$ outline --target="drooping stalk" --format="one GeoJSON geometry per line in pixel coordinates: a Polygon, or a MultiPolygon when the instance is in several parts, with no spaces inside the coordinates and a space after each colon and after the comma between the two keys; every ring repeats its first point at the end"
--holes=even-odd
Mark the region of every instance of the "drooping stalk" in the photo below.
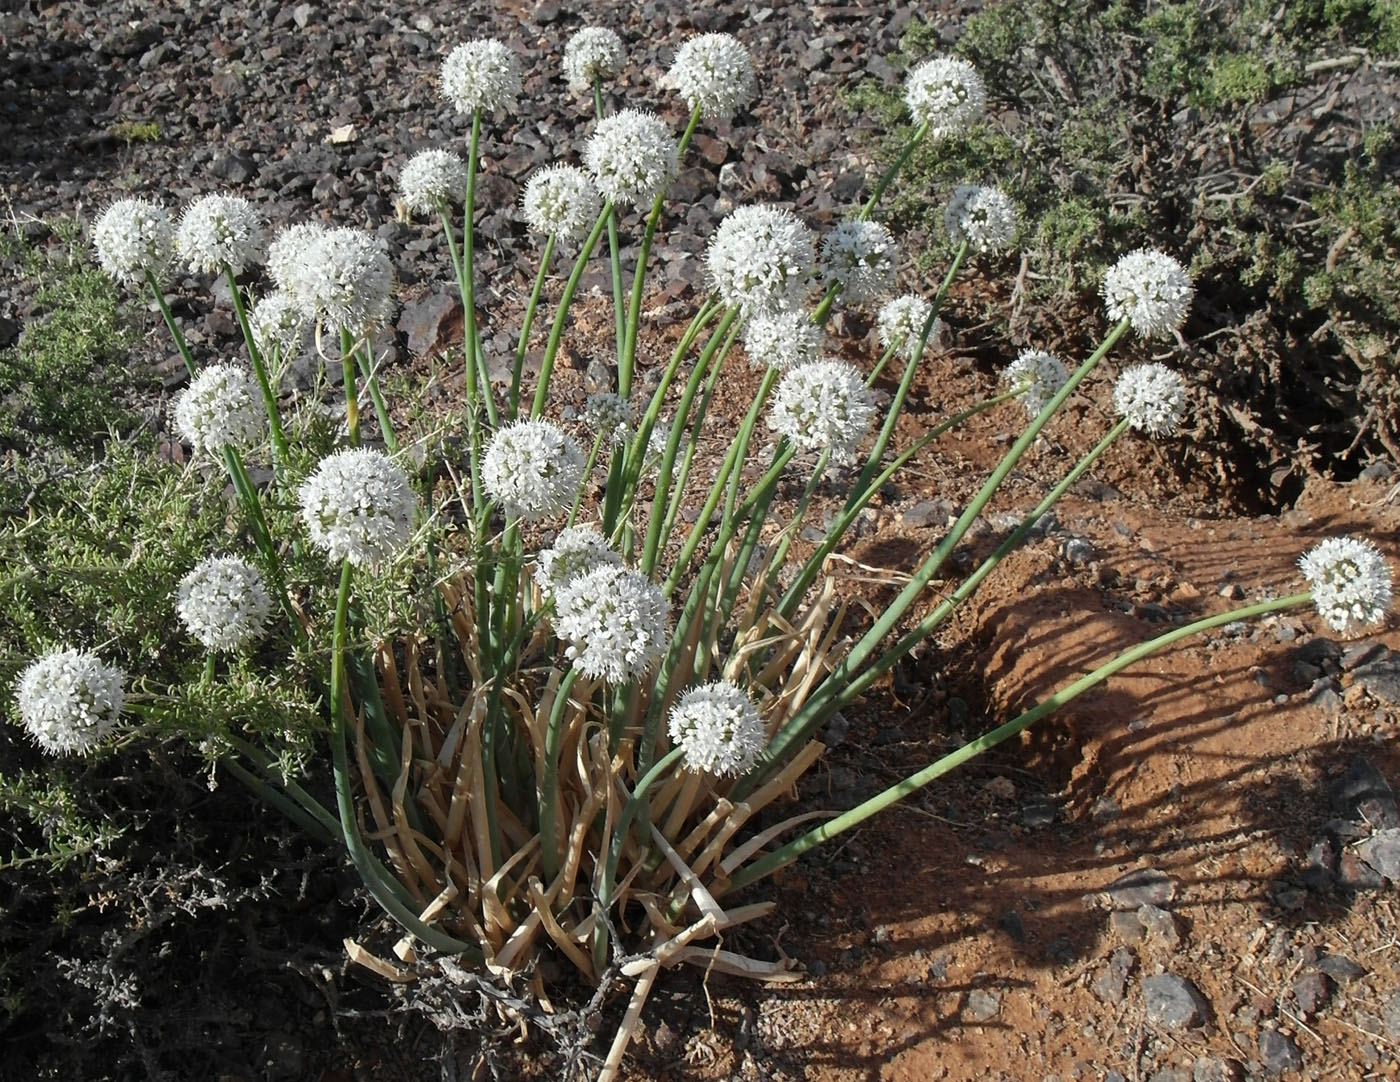
{"type": "Polygon", "coordinates": [[[292,634],[300,641],[305,640],[305,631],[291,602],[277,548],[265,517],[257,491],[245,469],[241,456],[236,448],[226,444],[222,450],[227,471],[236,494],[243,507],[249,529],[255,545],[261,554],[272,583],[272,587],[292,634]]]}
{"type": "MultiPolygon", "coordinates": [[[[358,364],[373,405],[386,448],[390,454],[398,452],[398,444],[387,406],[380,389],[370,352],[370,342],[368,336],[364,336],[357,345],[351,347],[358,358],[358,364]]],[[[346,348],[348,335],[342,331],[342,350],[346,348]]]]}

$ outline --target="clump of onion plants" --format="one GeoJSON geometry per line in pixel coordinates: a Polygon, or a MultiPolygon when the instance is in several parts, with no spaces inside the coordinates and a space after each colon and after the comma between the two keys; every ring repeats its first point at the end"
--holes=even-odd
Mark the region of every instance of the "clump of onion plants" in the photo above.
{"type": "MultiPolygon", "coordinates": [[[[129,198],[114,203],[92,231],[102,265],[119,281],[151,291],[189,368],[191,385],[174,406],[174,429],[195,450],[190,469],[226,471],[236,498],[230,532],[171,597],[172,629],[206,648],[205,683],[220,680],[219,658],[255,649],[318,657],[335,800],[319,802],[309,778],[233,719],[204,745],[221,764],[315,833],[345,847],[370,894],[403,929],[399,960],[440,952],[498,974],[528,971],[546,951],[595,983],[617,965],[638,983],[630,1025],[658,970],[682,962],[775,979],[786,970],[720,949],[714,938],[772,906],[731,901],[744,888],[1029,725],[1127,665],[1182,638],[1234,620],[1314,603],[1330,627],[1348,632],[1383,618],[1390,602],[1390,569],[1367,541],[1327,540],[1300,560],[1309,590],[1209,617],[1127,650],[1024,713],[839,816],[799,811],[754,835],[749,825],[822,756],[821,730],[941,626],[1117,439],[1170,436],[1188,404],[1182,377],[1159,363],[1126,367],[1106,394],[1118,418],[981,564],[935,599],[928,586],[1070,395],[1101,392],[1090,377],[1120,342],[1177,333],[1193,302],[1192,280],[1176,257],[1148,248],[1125,255],[1103,279],[1107,334],[1074,363],[1032,346],[1007,359],[1003,390],[898,447],[895,424],[929,355],[945,296],[966,263],[1007,250],[1016,236],[1015,208],[998,188],[966,184],[950,192],[944,222],[953,255],[937,288],[895,295],[898,241],[875,217],[882,196],[921,140],[959,138],[981,117],[987,95],[966,63],[937,57],[912,71],[905,99],[918,126],[907,151],[873,187],[870,199],[821,236],[786,206],[742,205],[717,222],[704,259],[706,295],[646,395],[635,379],[649,257],[671,183],[699,125],[746,108],[759,89],[746,49],[729,35],[707,34],[682,46],[667,77],[690,111],[682,131],[640,109],[606,115],[600,86],[626,63],[616,35],[585,30],[565,52],[570,91],[593,95],[595,127],[574,151],[586,168],[553,164],[529,179],[520,211],[541,243],[539,271],[507,364],[487,364],[472,233],[481,129],[520,95],[520,67],[505,44],[479,40],[456,47],[441,70],[442,97],[471,122],[465,154],[431,147],[400,171],[401,204],[443,237],[467,316],[461,359],[464,442],[450,453],[399,432],[369,343],[395,306],[390,259],[375,238],[352,227],[290,222],[264,248],[262,211],[235,197],[205,196],[173,221],[158,205],[129,198]],[[855,633],[826,563],[876,492],[959,423],[997,409],[1015,435],[1004,457],[896,598],[855,633]],[[592,260],[607,260],[613,279],[616,391],[589,399],[585,431],[561,420],[551,383],[579,284],[592,260]],[[176,263],[228,280],[247,356],[195,357],[165,304],[161,281],[176,263]],[[324,364],[339,364],[344,398],[333,448],[308,463],[279,384],[287,356],[310,339],[324,364]],[[875,317],[883,353],[868,372],[832,357],[826,328],[835,307],[864,307],[875,317]],[[721,431],[722,460],[699,469],[697,449],[720,428],[711,410],[733,365],[762,369],[744,416],[721,431]],[[845,480],[846,498],[805,557],[792,545],[819,483],[845,480]],[[803,490],[794,512],[774,521],[781,486],[795,479],[803,490]],[[525,379],[528,345],[540,330],[546,342],[533,383],[525,379]],[[260,264],[267,287],[255,301],[238,278],[260,264]],[[550,268],[566,269],[553,309],[543,298],[550,268]],[[886,371],[897,389],[880,408],[870,385],[886,371]],[[385,595],[402,600],[395,619],[371,618],[385,595]],[[639,238],[636,265],[622,266],[623,233],[639,238]],[[244,459],[270,467],[257,485],[244,459]]],[[[159,721],[166,698],[88,653],[60,647],[31,663],[15,688],[20,719],[40,746],[57,754],[85,752],[128,719],[159,721]]],[[[621,1034],[604,1073],[615,1070],[627,1033],[621,1034]]]]}

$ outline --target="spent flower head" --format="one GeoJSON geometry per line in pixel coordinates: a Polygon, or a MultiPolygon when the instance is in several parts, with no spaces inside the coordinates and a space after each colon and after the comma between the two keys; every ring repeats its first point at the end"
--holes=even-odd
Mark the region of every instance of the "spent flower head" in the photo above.
{"type": "Polygon", "coordinates": [[[265,632],[273,603],[261,573],[245,560],[230,556],[211,556],[204,560],[182,578],[177,588],[175,609],[178,617],[195,639],[210,651],[240,652],[255,644],[265,632]]]}
{"type": "Polygon", "coordinates": [[[305,328],[305,318],[301,308],[292,297],[283,290],[278,289],[264,296],[256,302],[249,314],[249,324],[255,344],[263,356],[270,357],[275,354],[285,361],[293,356],[300,346],[305,328]]]}
{"type": "Polygon", "coordinates": [[[527,182],[522,199],[523,216],[531,229],[544,236],[552,234],[565,243],[575,243],[583,240],[590,232],[601,210],[602,201],[596,185],[588,173],[576,167],[564,165],[554,165],[537,170],[527,182]]]}
{"type": "Polygon", "coordinates": [[[647,207],[665,190],[677,172],[678,164],[677,142],[667,125],[654,114],[628,108],[600,120],[585,147],[584,160],[601,194],[611,202],[640,208],[647,207]]]}
{"type": "Polygon", "coordinates": [[[1344,536],[1324,540],[1304,554],[1299,561],[1300,569],[1309,583],[1314,603],[1325,622],[1339,634],[1354,634],[1366,626],[1382,622],[1391,606],[1393,598],[1391,571],[1379,549],[1368,540],[1344,536]]]}
{"type": "Polygon", "coordinates": [[[1190,276],[1177,260],[1159,250],[1139,249],[1120,258],[1105,274],[1102,291],[1108,317],[1115,322],[1127,318],[1136,332],[1143,337],[1167,337],[1185,321],[1195,291],[1190,276]]]}
{"type": "Polygon", "coordinates": [[[1115,383],[1113,395],[1115,408],[1128,422],[1131,427],[1152,436],[1170,435],[1175,432],[1186,406],[1186,393],[1184,383],[1179,375],[1161,364],[1153,362],[1129,367],[1122,372],[1115,383]]]}
{"type": "Polygon", "coordinates": [[[185,208],[176,231],[176,247],[182,260],[193,273],[218,273],[226,263],[235,275],[259,261],[264,232],[259,216],[252,202],[240,197],[214,194],[199,198],[185,208]]]}
{"type": "Polygon", "coordinates": [[[822,330],[803,310],[771,312],[759,312],[750,317],[745,324],[744,347],[750,363],[756,367],[768,367],[784,370],[818,359],[822,330]]]}
{"type": "MultiPolygon", "coordinates": [[[[932,312],[932,304],[916,294],[903,294],[888,301],[879,309],[876,322],[879,339],[884,349],[899,348],[906,356],[910,356],[917,345],[932,312]]],[[[937,341],[940,325],[936,320],[934,326],[930,329],[929,342],[937,341]]]]}
{"type": "Polygon", "coordinates": [[[1028,415],[1033,418],[1040,414],[1068,380],[1068,374],[1062,362],[1052,353],[1042,350],[1026,349],[1002,372],[1002,380],[1011,389],[1024,387],[1020,400],[1028,415]]]}
{"type": "Polygon", "coordinates": [[[243,449],[260,441],[266,430],[265,413],[259,391],[251,376],[241,369],[229,364],[217,363],[203,368],[176,400],[172,408],[173,420],[178,433],[192,445],[196,453],[222,454],[225,445],[243,449]]]}
{"type": "Polygon", "coordinates": [[[622,567],[622,558],[596,528],[584,526],[566,528],[559,533],[552,544],[538,553],[534,578],[542,595],[549,598],[574,579],[600,566],[622,567]]]}
{"type": "Polygon", "coordinates": [[[766,732],[758,711],[751,699],[741,688],[727,681],[720,681],[691,689],[681,696],[671,711],[668,728],[672,743],[682,749],[685,766],[692,771],[709,773],[719,776],[733,776],[741,774],[757,760],[766,743],[766,732]]]}
{"type": "Polygon", "coordinates": [[[343,330],[358,335],[384,324],[392,310],[393,271],[391,263],[380,241],[369,233],[349,228],[322,229],[310,238],[310,242],[299,258],[287,264],[287,280],[279,282],[308,319],[319,321],[328,332],[337,333],[343,330]]]}
{"type": "Polygon", "coordinates": [[[614,393],[602,392],[588,395],[584,409],[584,422],[601,441],[603,446],[619,445],[628,441],[636,420],[636,410],[631,402],[614,393]]]}
{"type": "Polygon", "coordinates": [[[565,46],[563,68],[570,92],[580,95],[590,94],[595,82],[612,78],[621,71],[625,58],[623,44],[620,37],[612,30],[599,27],[588,27],[580,30],[571,36],[565,46]]]}
{"type": "Polygon", "coordinates": [[[698,109],[703,117],[726,119],[757,96],[757,85],[750,56],[746,48],[733,36],[722,33],[705,33],[687,40],[678,50],[667,76],[668,83],[675,87],[692,110],[698,109]]]}
{"type": "Polygon", "coordinates": [[[836,224],[822,242],[822,260],[826,285],[839,285],[843,300],[851,304],[860,304],[877,298],[887,293],[894,283],[897,256],[894,238],[885,226],[871,221],[849,220],[836,224]]]}
{"type": "Polygon", "coordinates": [[[830,449],[832,459],[839,463],[852,462],[855,451],[868,432],[875,418],[874,398],[858,371],[851,365],[835,360],[821,360],[797,366],[786,372],[775,389],[771,406],[770,423],[774,430],[785,436],[800,448],[812,450],[830,449]]]}
{"type": "Polygon", "coordinates": [[[956,188],[944,212],[944,227],[955,245],[966,241],[971,249],[984,253],[999,253],[1010,245],[1016,229],[1016,211],[1010,199],[998,188],[987,186],[963,185],[956,188]]]}
{"type": "Polygon", "coordinates": [[[584,676],[619,684],[646,676],[661,658],[669,639],[669,605],[662,590],[640,573],[620,566],[603,563],[569,581],[555,592],[556,615],[554,623],[556,634],[570,643],[565,653],[584,676]]]}
{"type": "Polygon", "coordinates": [[[129,285],[142,285],[148,272],[159,284],[173,260],[175,248],[175,231],[172,222],[162,207],[150,201],[136,198],[124,198],[111,203],[94,224],[92,238],[99,264],[105,273],[118,282],[129,285]]]}
{"type": "Polygon", "coordinates": [[[986,106],[986,90],[982,79],[974,67],[965,61],[949,57],[936,57],[920,64],[911,70],[906,80],[904,98],[915,124],[929,124],[929,134],[936,139],[964,133],[982,115],[986,106]]]}
{"type": "Polygon", "coordinates": [[[404,204],[412,211],[429,215],[444,206],[450,206],[464,199],[468,176],[468,165],[455,153],[431,147],[419,152],[406,162],[400,171],[399,190],[404,204]]]}
{"type": "Polygon", "coordinates": [[[740,309],[746,316],[783,311],[800,307],[808,290],[815,260],[813,234],[790,210],[768,205],[747,205],[736,208],[721,221],[706,251],[706,267],[714,288],[726,305],[740,309]]]}
{"type": "Polygon", "coordinates": [[[51,754],[85,753],[93,749],[114,729],[124,704],[123,670],[106,664],[94,654],[74,649],[60,649],[47,652],[29,664],[20,674],[16,686],[18,714],[25,728],[42,750],[51,754]]]}
{"type": "Polygon", "coordinates": [[[495,39],[475,39],[456,46],[444,61],[440,72],[440,88],[445,99],[455,106],[459,113],[471,114],[477,111],[490,112],[513,103],[521,95],[522,81],[518,60],[511,50],[495,39]]]}
{"type": "Polygon", "coordinates": [[[416,502],[407,474],[385,454],[371,449],[356,448],[336,452],[322,459],[316,469],[298,490],[299,506],[313,544],[326,552],[331,561],[346,560],[357,566],[372,566],[394,557],[409,541],[416,502]]]}
{"type": "Polygon", "coordinates": [[[583,481],[585,458],[575,441],[555,425],[545,420],[523,420],[506,425],[496,432],[487,446],[482,465],[482,480],[487,492],[504,506],[507,515],[528,520],[540,519],[569,510],[583,481]]]}

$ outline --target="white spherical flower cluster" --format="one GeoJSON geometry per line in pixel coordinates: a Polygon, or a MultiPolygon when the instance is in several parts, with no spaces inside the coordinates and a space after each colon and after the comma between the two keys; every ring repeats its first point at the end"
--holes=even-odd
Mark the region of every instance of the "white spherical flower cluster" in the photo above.
{"type": "Polygon", "coordinates": [[[534,579],[542,595],[548,598],[576,578],[600,566],[622,567],[622,559],[598,530],[591,527],[569,527],[560,532],[551,546],[540,551],[537,558],[534,579]]]}
{"type": "Polygon", "coordinates": [[[1178,374],[1158,363],[1148,363],[1125,368],[1115,383],[1113,394],[1115,409],[1126,419],[1131,427],[1152,436],[1170,435],[1175,431],[1186,407],[1186,393],[1184,383],[1178,374]]]}
{"type": "Polygon", "coordinates": [[[437,211],[440,206],[451,206],[464,198],[468,177],[468,166],[460,157],[446,150],[432,148],[421,151],[407,161],[400,172],[399,191],[404,204],[412,211],[427,214],[437,211]]]}
{"type": "Polygon", "coordinates": [[[582,29],[572,35],[565,46],[563,68],[570,92],[582,95],[591,93],[595,81],[610,79],[621,71],[625,60],[622,40],[614,31],[605,28],[592,27],[582,29]]]}
{"type": "Polygon", "coordinates": [[[636,410],[631,402],[614,393],[595,393],[587,397],[583,413],[585,422],[596,437],[601,436],[603,446],[620,445],[629,439],[636,420],[636,410]]]}
{"type": "MultiPolygon", "coordinates": [[[[931,303],[916,294],[904,294],[887,301],[878,311],[876,323],[879,340],[884,348],[889,349],[898,347],[906,356],[911,355],[933,310],[931,303]]],[[[930,328],[929,343],[936,342],[939,325],[936,321],[934,327],[930,328]]]]}
{"type": "Polygon", "coordinates": [[[308,251],[327,231],[326,227],[318,223],[298,223],[281,229],[269,245],[265,263],[268,274],[280,290],[287,291],[290,283],[295,282],[302,273],[308,251]]]}
{"type": "Polygon", "coordinates": [[[573,244],[584,239],[591,230],[601,210],[601,197],[592,178],[580,168],[555,164],[536,171],[527,182],[522,199],[522,209],[525,220],[531,229],[544,236],[553,234],[561,241],[573,244]]]}
{"type": "Polygon", "coordinates": [[[672,743],[682,749],[685,766],[693,772],[705,772],[720,776],[734,776],[742,773],[757,760],[765,745],[766,731],[757,709],[748,695],[739,687],[726,681],[718,682],[690,689],[681,696],[671,711],[668,729],[672,743]]]}
{"type": "Polygon", "coordinates": [[[770,419],[771,427],[802,449],[830,450],[832,459],[838,463],[849,462],[874,421],[876,411],[874,399],[858,371],[852,365],[832,360],[820,360],[790,369],[779,382],[773,396],[770,419]]]}
{"type": "Polygon", "coordinates": [[[1068,375],[1063,363],[1051,352],[1029,349],[1024,351],[1003,371],[1002,380],[1011,389],[1025,387],[1020,397],[1023,406],[1030,417],[1035,417],[1046,407],[1067,381],[1068,375]]]}
{"type": "Polygon", "coordinates": [[[242,651],[256,643],[265,632],[272,602],[262,575],[256,568],[239,558],[212,556],[205,559],[181,579],[176,594],[176,614],[187,629],[207,650],[242,651]]]}
{"type": "Polygon", "coordinates": [[[482,481],[488,493],[503,505],[507,515],[528,520],[540,519],[569,510],[583,482],[585,458],[575,441],[551,422],[540,420],[526,420],[510,424],[498,430],[488,444],[482,466],[482,481]]]}
{"type": "Polygon", "coordinates": [[[192,273],[217,273],[227,264],[235,275],[259,260],[263,234],[261,221],[252,203],[241,197],[209,194],[191,203],[182,214],[176,234],[176,249],[192,273]]]}
{"type": "Polygon", "coordinates": [[[328,332],[336,334],[343,330],[358,335],[383,324],[391,314],[393,280],[392,265],[379,240],[369,233],[349,228],[323,229],[308,237],[309,243],[299,257],[289,257],[283,265],[286,279],[279,282],[307,318],[320,322],[328,332]]]}
{"type": "Polygon", "coordinates": [[[1184,322],[1194,296],[1194,287],[1189,275],[1177,260],[1159,251],[1141,249],[1124,256],[1106,272],[1102,288],[1107,314],[1114,322],[1127,318],[1136,332],[1143,337],[1166,337],[1184,322]]]}
{"type": "Polygon", "coordinates": [[[849,220],[835,225],[822,242],[822,258],[826,285],[840,285],[842,299],[852,304],[860,304],[877,298],[888,292],[894,283],[897,256],[894,238],[885,226],[872,221],[849,220]]]}
{"type": "Polygon", "coordinates": [[[266,424],[262,400],[258,389],[251,376],[231,364],[213,364],[200,371],[188,388],[177,397],[171,410],[177,432],[192,445],[196,453],[205,452],[219,456],[226,445],[241,448],[257,443],[264,435],[266,424]]]}
{"type": "Polygon", "coordinates": [[[641,574],[624,567],[604,564],[576,577],[556,591],[555,633],[570,643],[565,653],[583,675],[617,684],[642,677],[649,673],[664,653],[669,636],[669,605],[662,590],[641,574]]]}
{"type": "Polygon", "coordinates": [[[86,753],[98,745],[114,728],[124,705],[123,672],[118,668],[106,665],[97,655],[73,649],[49,651],[30,664],[20,674],[16,687],[18,714],[29,734],[44,751],[51,754],[86,753]]]}
{"type": "Polygon", "coordinates": [[[174,258],[175,228],[162,207],[144,199],[126,198],[113,202],[94,223],[92,238],[99,264],[105,273],[116,281],[130,285],[142,285],[148,272],[159,282],[174,258]]]}
{"type": "Polygon", "coordinates": [[[931,137],[942,138],[965,132],[984,112],[986,105],[986,91],[983,81],[973,66],[964,61],[948,57],[935,57],[915,67],[907,76],[904,97],[915,124],[928,123],[931,137]]]}
{"type": "Polygon", "coordinates": [[[346,560],[357,566],[373,565],[396,556],[410,538],[416,502],[407,474],[382,452],[359,448],[336,452],[324,458],[298,491],[299,504],[313,544],[326,552],[332,561],[346,560]]]}
{"type": "Polygon", "coordinates": [[[1337,537],[1322,541],[1299,559],[1299,566],[1310,586],[1314,603],[1326,623],[1339,634],[1353,634],[1365,627],[1383,621],[1392,604],[1393,597],[1392,574],[1380,550],[1370,541],[1349,537],[1337,537]]]}
{"type": "Polygon", "coordinates": [[[477,111],[490,112],[508,105],[521,95],[522,79],[517,57],[505,45],[495,39],[476,39],[456,46],[443,63],[440,76],[440,86],[444,98],[454,105],[459,113],[471,114],[477,111]]]}
{"type": "Polygon", "coordinates": [[[584,153],[585,162],[603,196],[611,202],[640,208],[649,206],[667,187],[677,172],[678,164],[677,142],[666,124],[650,112],[627,109],[600,120],[586,145],[584,153]]]}
{"type": "Polygon", "coordinates": [[[299,349],[305,327],[305,319],[301,308],[289,294],[279,289],[265,295],[253,307],[249,314],[249,324],[257,349],[266,358],[275,354],[283,360],[291,358],[299,349]]]}
{"type": "Polygon", "coordinates": [[[817,359],[820,351],[822,329],[812,321],[806,312],[798,310],[769,313],[758,312],[745,323],[744,348],[750,362],[755,367],[768,367],[785,370],[817,359]]]}
{"type": "Polygon", "coordinates": [[[706,267],[714,288],[725,304],[739,309],[745,316],[800,308],[808,289],[815,260],[813,233],[790,211],[774,206],[748,205],[736,208],[722,220],[706,250],[706,267]]]}
{"type": "Polygon", "coordinates": [[[687,40],[679,49],[667,76],[668,83],[675,87],[692,110],[699,109],[703,116],[725,119],[757,96],[757,85],[750,56],[746,48],[733,36],[721,33],[706,33],[687,40]]]}
{"type": "Polygon", "coordinates": [[[944,226],[954,244],[968,243],[970,248],[983,253],[999,253],[1009,246],[1016,230],[1016,211],[1009,198],[998,187],[963,185],[956,188],[944,212],[944,226]]]}

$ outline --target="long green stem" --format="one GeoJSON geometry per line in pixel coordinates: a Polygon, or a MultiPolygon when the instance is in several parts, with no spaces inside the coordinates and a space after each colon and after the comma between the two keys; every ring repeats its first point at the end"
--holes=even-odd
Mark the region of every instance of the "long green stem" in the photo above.
{"type": "Polygon", "coordinates": [[[270,381],[267,368],[251,329],[242,295],[231,267],[226,261],[223,265],[226,280],[231,292],[235,312],[264,402],[265,410],[268,418],[274,457],[274,465],[279,475],[285,467],[289,453],[288,444],[281,420],[277,399],[270,381]]]}
{"type": "Polygon", "coordinates": [[[530,417],[536,418],[542,415],[548,396],[549,385],[572,301],[587,262],[600,239],[612,210],[612,203],[606,202],[591,232],[576,258],[574,266],[562,292],[542,361],[530,417]]]}
{"type": "Polygon", "coordinates": [[[868,219],[890,184],[907,163],[914,152],[929,130],[929,125],[926,120],[919,126],[894,162],[887,168],[858,216],[860,220],[868,219]]]}
{"type": "Polygon", "coordinates": [[[353,339],[348,330],[341,329],[340,334],[340,345],[342,365],[342,377],[346,408],[347,439],[350,447],[358,447],[361,443],[357,380],[357,366],[353,345],[353,339]]]}
{"type": "Polygon", "coordinates": [[[367,336],[361,339],[358,344],[352,344],[347,333],[342,331],[342,351],[349,346],[357,359],[359,370],[371,399],[386,448],[390,454],[398,452],[398,445],[391,418],[374,369],[370,342],[367,336]]]}
{"type": "Polygon", "coordinates": [[[298,641],[304,640],[305,633],[291,601],[277,548],[265,517],[257,491],[246,471],[239,452],[230,445],[225,445],[223,451],[225,465],[236,494],[242,504],[255,545],[261,554],[267,571],[272,581],[273,590],[287,619],[289,631],[298,641]]]}
{"type": "Polygon", "coordinates": [[[163,291],[152,273],[147,269],[145,276],[148,285],[191,378],[196,376],[196,367],[189,347],[164,297],[163,291]]]}
{"type": "Polygon", "coordinates": [[[548,270],[557,241],[556,234],[550,233],[546,240],[539,267],[523,317],[518,343],[513,363],[511,387],[508,402],[508,418],[513,420],[517,419],[524,362],[528,347],[528,341],[548,270]]]}
{"type": "Polygon", "coordinates": [[[474,410],[477,404],[478,384],[478,358],[476,348],[474,278],[474,222],[475,194],[481,125],[481,109],[473,110],[471,134],[469,140],[467,181],[465,190],[462,246],[462,270],[459,281],[464,308],[465,383],[468,408],[474,410]]]}
{"type": "Polygon", "coordinates": [[[546,731],[539,788],[539,822],[541,846],[541,862],[546,890],[555,881],[560,869],[560,857],[558,831],[558,794],[559,756],[568,701],[577,677],[577,670],[571,667],[561,680],[555,694],[546,731]]]}

